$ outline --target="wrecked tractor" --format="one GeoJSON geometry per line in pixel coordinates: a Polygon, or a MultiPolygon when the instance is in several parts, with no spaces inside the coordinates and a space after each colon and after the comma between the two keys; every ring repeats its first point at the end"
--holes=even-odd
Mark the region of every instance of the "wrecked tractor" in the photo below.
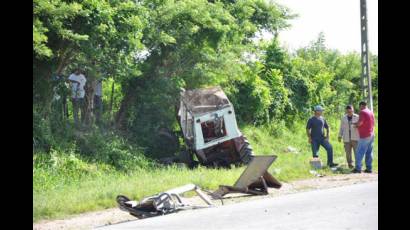
{"type": "Polygon", "coordinates": [[[249,163],[253,156],[252,148],[245,136],[238,130],[235,114],[234,107],[220,87],[211,87],[202,89],[182,90],[180,97],[180,102],[177,108],[177,118],[186,147],[183,151],[179,153],[178,160],[192,167],[198,164],[214,167],[230,167],[231,164],[240,165],[249,163]]]}
{"type": "MultiPolygon", "coordinates": [[[[220,185],[218,189],[208,194],[204,193],[197,185],[189,184],[147,197],[138,202],[130,199],[123,195],[117,196],[117,202],[120,209],[138,218],[143,218],[168,214],[187,209],[209,207],[214,207],[212,200],[223,199],[225,195],[232,193],[243,193],[253,195],[267,195],[269,187],[278,189],[283,185],[267,171],[278,156],[272,155],[254,156],[250,145],[246,138],[238,129],[233,106],[221,88],[215,87],[202,89],[186,90],[181,91],[180,103],[177,107],[177,118],[185,144],[185,149],[176,157],[167,158],[162,160],[163,164],[184,163],[191,167],[199,164],[212,167],[229,167],[233,164],[238,165],[246,164],[247,166],[234,185],[220,185]],[[191,205],[183,202],[181,198],[182,194],[189,191],[195,191],[198,195],[207,205],[203,206],[191,205]]],[[[160,133],[164,143],[167,148],[175,147],[178,142],[177,137],[167,130],[162,129],[160,133]]]]}

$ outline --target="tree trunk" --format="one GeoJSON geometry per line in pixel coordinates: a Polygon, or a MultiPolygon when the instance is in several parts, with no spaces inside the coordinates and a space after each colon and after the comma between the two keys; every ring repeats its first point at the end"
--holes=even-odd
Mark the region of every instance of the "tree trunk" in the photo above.
{"type": "Polygon", "coordinates": [[[126,128],[126,123],[127,113],[131,104],[131,103],[135,98],[136,94],[135,90],[132,90],[132,87],[128,87],[128,89],[125,94],[121,103],[119,110],[116,115],[115,123],[115,127],[120,130],[125,130],[126,128]]]}
{"type": "Polygon", "coordinates": [[[111,120],[114,121],[113,112],[113,105],[114,97],[114,93],[115,87],[114,89],[115,84],[114,77],[113,79],[111,91],[110,101],[109,112],[111,120]]]}
{"type": "MultiPolygon", "coordinates": [[[[73,47],[67,46],[67,47],[63,49],[56,53],[59,53],[56,65],[56,69],[54,73],[54,74],[59,75],[60,75],[69,64],[75,56],[75,52],[74,54],[75,48],[73,47]]],[[[60,45],[63,46],[64,46],[64,42],[60,45]]]]}
{"type": "Polygon", "coordinates": [[[89,126],[91,126],[94,122],[94,115],[93,111],[94,105],[94,96],[95,90],[97,83],[96,79],[92,76],[91,76],[87,78],[87,81],[85,89],[85,95],[83,109],[81,114],[81,118],[84,125],[89,126]]]}
{"type": "Polygon", "coordinates": [[[141,80],[141,77],[137,78],[135,78],[130,80],[129,84],[126,85],[124,96],[120,104],[120,107],[116,115],[115,122],[115,126],[117,129],[125,131],[127,126],[126,127],[127,121],[127,115],[130,108],[134,103],[135,99],[136,101],[138,97],[138,89],[139,87],[143,87],[143,84],[142,86],[144,80],[141,80]]]}

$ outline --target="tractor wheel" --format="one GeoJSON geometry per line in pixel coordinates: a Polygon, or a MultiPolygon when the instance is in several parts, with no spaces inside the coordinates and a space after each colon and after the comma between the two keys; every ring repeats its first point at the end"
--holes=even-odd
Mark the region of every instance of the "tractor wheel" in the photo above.
{"type": "Polygon", "coordinates": [[[193,158],[193,156],[191,152],[187,150],[182,150],[178,155],[178,161],[185,164],[190,168],[194,168],[197,164],[195,164],[195,162],[193,158]]]}
{"type": "Polygon", "coordinates": [[[251,146],[246,137],[244,137],[245,139],[245,143],[242,151],[244,151],[244,154],[241,160],[242,163],[244,164],[248,164],[252,159],[254,155],[253,150],[251,146]]]}
{"type": "Polygon", "coordinates": [[[230,164],[227,160],[222,158],[218,158],[215,162],[214,160],[214,167],[217,168],[231,169],[231,165],[230,164]]]}

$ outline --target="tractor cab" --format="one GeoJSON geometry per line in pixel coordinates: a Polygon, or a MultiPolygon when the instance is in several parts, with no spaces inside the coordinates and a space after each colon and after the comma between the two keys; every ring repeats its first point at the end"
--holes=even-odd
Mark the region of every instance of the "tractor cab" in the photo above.
{"type": "Polygon", "coordinates": [[[220,87],[212,87],[210,88],[181,91],[181,98],[178,113],[178,118],[184,138],[186,144],[191,153],[196,155],[200,163],[207,165],[228,165],[232,163],[245,163],[248,159],[252,152],[249,144],[237,127],[237,123],[233,106],[225,94],[220,87]]]}

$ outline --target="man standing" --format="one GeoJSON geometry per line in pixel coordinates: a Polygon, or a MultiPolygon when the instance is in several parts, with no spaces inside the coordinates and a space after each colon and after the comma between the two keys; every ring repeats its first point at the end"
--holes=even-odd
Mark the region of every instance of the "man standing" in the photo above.
{"type": "Polygon", "coordinates": [[[346,111],[346,114],[342,117],[340,125],[339,134],[338,138],[339,142],[343,139],[345,152],[348,165],[348,167],[352,169],[354,166],[353,167],[352,152],[352,148],[354,152],[355,157],[356,155],[356,150],[359,137],[358,129],[352,125],[354,124],[352,123],[357,123],[359,119],[359,115],[355,114],[353,110],[353,106],[349,105],[345,107],[346,111]]]}
{"type": "Polygon", "coordinates": [[[359,134],[360,139],[359,139],[357,148],[356,153],[356,160],[355,169],[351,172],[356,173],[361,173],[363,156],[365,156],[365,160],[366,168],[365,173],[372,173],[372,161],[373,153],[374,131],[374,116],[373,112],[368,109],[366,102],[363,101],[359,103],[360,108],[359,119],[357,123],[353,124],[358,128],[359,134]]]}
{"type": "Polygon", "coordinates": [[[74,122],[77,127],[80,123],[79,122],[79,110],[81,110],[81,121],[83,118],[84,114],[83,107],[85,92],[84,87],[86,83],[86,79],[84,75],[81,72],[79,68],[77,68],[74,73],[71,74],[68,79],[71,83],[72,97],[73,112],[74,122]]]}
{"type": "Polygon", "coordinates": [[[96,120],[97,124],[100,124],[102,111],[102,79],[99,79],[97,82],[94,95],[94,113],[96,117],[96,120]]]}
{"type": "Polygon", "coordinates": [[[331,144],[329,143],[330,129],[326,121],[322,116],[323,108],[319,105],[314,107],[314,115],[308,120],[306,128],[307,135],[310,143],[311,143],[313,156],[314,158],[318,158],[318,152],[320,145],[326,149],[327,155],[327,165],[330,167],[334,167],[338,165],[333,162],[333,150],[331,144]],[[326,136],[324,133],[324,129],[326,129],[326,136]]]}

